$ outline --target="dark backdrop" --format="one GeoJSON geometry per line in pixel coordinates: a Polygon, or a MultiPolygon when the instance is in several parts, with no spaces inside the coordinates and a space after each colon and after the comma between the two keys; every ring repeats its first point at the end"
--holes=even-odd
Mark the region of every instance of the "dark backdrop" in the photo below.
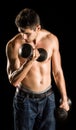
{"type": "Polygon", "coordinates": [[[58,123],[57,130],[61,129],[62,130],[66,129],[73,130],[71,129],[76,129],[75,122],[74,118],[75,118],[76,113],[75,111],[76,107],[75,100],[76,96],[75,91],[75,64],[76,60],[75,55],[75,46],[76,40],[75,35],[76,37],[75,20],[75,3],[71,2],[71,1],[67,3],[62,1],[61,2],[55,1],[50,1],[46,0],[40,1],[41,0],[36,1],[30,0],[12,0],[8,1],[2,1],[0,5],[0,121],[0,129],[3,130],[7,129],[8,130],[13,130],[13,109],[12,105],[15,89],[14,87],[10,85],[6,72],[6,61],[5,48],[8,41],[10,39],[18,32],[14,22],[16,15],[20,10],[26,7],[33,8],[40,16],[44,27],[56,35],[59,39],[60,45],[60,49],[62,60],[62,65],[66,82],[68,95],[71,98],[72,102],[72,106],[69,118],[67,121],[68,122],[58,123]]]}

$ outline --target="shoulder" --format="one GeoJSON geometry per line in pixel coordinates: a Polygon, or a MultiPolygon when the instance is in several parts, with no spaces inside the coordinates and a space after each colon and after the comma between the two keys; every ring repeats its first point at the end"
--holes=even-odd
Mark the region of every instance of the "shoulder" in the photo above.
{"type": "Polygon", "coordinates": [[[22,37],[20,33],[17,34],[13,37],[7,42],[6,46],[11,47],[9,46],[14,46],[15,44],[16,43],[21,41],[22,37]]]}
{"type": "Polygon", "coordinates": [[[14,46],[17,46],[20,42],[21,44],[22,38],[22,37],[20,33],[17,34],[8,41],[6,45],[6,49],[11,49],[12,47],[12,49],[16,47],[14,46]]]}
{"type": "Polygon", "coordinates": [[[54,43],[58,43],[58,41],[59,41],[57,36],[54,34],[50,32],[47,34],[48,41],[49,40],[54,43]]]}
{"type": "Polygon", "coordinates": [[[21,37],[20,33],[19,33],[13,37],[7,42],[6,46],[5,50],[6,48],[5,52],[6,50],[6,55],[11,54],[11,52],[14,56],[15,51],[16,53],[18,49],[20,45],[20,44],[22,41],[22,35],[21,37]]]}
{"type": "Polygon", "coordinates": [[[54,34],[50,32],[47,36],[47,37],[49,41],[51,45],[52,43],[53,49],[59,49],[59,41],[58,37],[54,34]]]}
{"type": "Polygon", "coordinates": [[[47,30],[42,29],[44,30],[41,31],[45,34],[46,38],[48,38],[48,40],[58,41],[58,37],[53,33],[47,30]]]}
{"type": "Polygon", "coordinates": [[[57,36],[51,32],[46,30],[43,30],[43,31],[45,34],[45,38],[48,42],[50,44],[55,48],[55,47],[58,48],[59,48],[59,40],[57,36]]]}

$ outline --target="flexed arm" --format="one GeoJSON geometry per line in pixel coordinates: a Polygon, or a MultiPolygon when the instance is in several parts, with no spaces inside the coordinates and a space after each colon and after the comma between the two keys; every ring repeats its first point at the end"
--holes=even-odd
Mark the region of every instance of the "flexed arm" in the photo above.
{"type": "Polygon", "coordinates": [[[18,56],[18,48],[17,47],[14,49],[12,48],[10,44],[9,43],[6,47],[6,51],[7,61],[7,72],[9,80],[12,85],[16,87],[17,86],[20,84],[23,79],[24,79],[31,68],[33,64],[38,57],[39,55],[36,51],[35,49],[33,56],[29,61],[29,59],[25,59],[25,61],[21,66],[20,64],[20,60],[18,56]]]}

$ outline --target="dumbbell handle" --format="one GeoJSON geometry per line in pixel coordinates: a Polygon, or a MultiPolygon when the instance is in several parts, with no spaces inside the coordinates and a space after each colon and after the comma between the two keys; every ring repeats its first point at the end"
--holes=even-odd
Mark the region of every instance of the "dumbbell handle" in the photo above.
{"type": "MultiPolygon", "coordinates": [[[[72,104],[72,102],[70,98],[68,98],[68,103],[70,107],[72,104]]],[[[62,99],[60,99],[60,104],[62,101],[62,99]]]]}

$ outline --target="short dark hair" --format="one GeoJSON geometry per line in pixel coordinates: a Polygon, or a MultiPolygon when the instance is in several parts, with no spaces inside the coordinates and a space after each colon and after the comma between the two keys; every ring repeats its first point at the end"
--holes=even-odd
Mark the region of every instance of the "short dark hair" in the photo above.
{"type": "Polygon", "coordinates": [[[39,15],[32,9],[26,8],[22,10],[21,10],[18,15],[17,15],[15,19],[15,23],[17,27],[26,28],[30,27],[28,28],[34,28],[35,26],[40,24],[40,19],[39,15]]]}

